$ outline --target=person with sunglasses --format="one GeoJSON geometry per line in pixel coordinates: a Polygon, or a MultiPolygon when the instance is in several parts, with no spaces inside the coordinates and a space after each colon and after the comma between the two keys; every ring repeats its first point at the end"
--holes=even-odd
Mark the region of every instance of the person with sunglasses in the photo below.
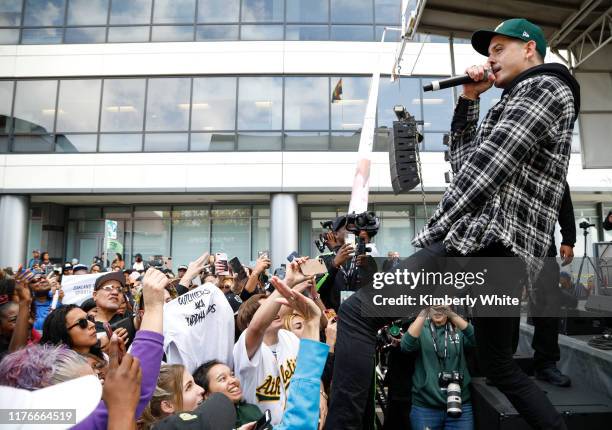
{"type": "Polygon", "coordinates": [[[56,345],[62,344],[66,345],[73,350],[84,355],[90,353],[102,359],[106,360],[97,339],[94,319],[76,305],[70,304],[57,309],[49,314],[45,320],[43,326],[43,335],[40,342],[43,344],[48,343],[56,345]]]}
{"type": "Polygon", "coordinates": [[[136,327],[134,319],[134,315],[130,312],[121,313],[122,296],[124,295],[125,285],[125,279],[123,274],[119,272],[109,272],[95,280],[93,298],[96,304],[97,310],[95,321],[95,328],[104,346],[109,341],[106,339],[104,323],[109,323],[119,337],[123,339],[128,348],[136,333],[136,327]]]}

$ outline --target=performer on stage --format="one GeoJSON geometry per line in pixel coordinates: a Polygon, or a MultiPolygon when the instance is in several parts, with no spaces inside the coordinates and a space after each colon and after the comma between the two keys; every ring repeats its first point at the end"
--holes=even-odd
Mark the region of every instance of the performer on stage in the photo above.
{"type": "MultiPolygon", "coordinates": [[[[434,257],[457,256],[513,257],[503,272],[491,273],[487,280],[491,284],[514,288],[518,274],[525,271],[531,283],[535,280],[549,248],[563,193],[570,153],[573,127],[579,110],[579,84],[561,64],[542,64],[546,53],[546,41],[541,29],[525,19],[512,19],[503,22],[493,31],[476,31],[472,37],[472,47],[489,58],[484,66],[472,66],[466,71],[476,82],[464,86],[452,119],[450,151],[454,177],[432,217],[413,241],[413,245],[424,248],[400,263],[400,271],[436,270],[434,257]],[[479,96],[493,85],[504,89],[500,102],[490,109],[482,124],[478,128],[479,96]],[[494,70],[484,82],[485,68],[494,70]]],[[[391,319],[381,315],[364,317],[361,313],[362,303],[367,297],[367,289],[362,288],[340,307],[333,383],[326,429],[360,429],[371,380],[364,375],[373,375],[376,331],[391,319]]],[[[512,359],[514,318],[482,318],[474,321],[479,360],[485,373],[506,396],[529,424],[537,429],[566,429],[563,419],[542,391],[520,369],[512,359]]],[[[385,287],[386,291],[400,290],[394,285],[385,287]]]]}

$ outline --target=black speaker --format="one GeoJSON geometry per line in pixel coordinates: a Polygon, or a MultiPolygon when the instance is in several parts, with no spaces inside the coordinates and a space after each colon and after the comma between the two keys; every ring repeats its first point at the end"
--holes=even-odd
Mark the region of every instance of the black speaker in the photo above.
{"type": "MultiPolygon", "coordinates": [[[[612,400],[589,389],[575,387],[567,388],[558,387],[536,380],[535,382],[546,395],[557,411],[562,415],[568,430],[609,429],[612,418],[612,400]]],[[[475,430],[528,430],[532,429],[518,413],[503,394],[497,388],[486,385],[484,378],[473,378],[471,386],[475,430]]]]}
{"type": "Polygon", "coordinates": [[[393,122],[393,144],[390,148],[389,155],[390,175],[394,194],[406,193],[416,187],[421,182],[417,165],[417,155],[419,140],[419,135],[417,129],[417,124],[413,117],[409,116],[405,120],[393,122]]]}

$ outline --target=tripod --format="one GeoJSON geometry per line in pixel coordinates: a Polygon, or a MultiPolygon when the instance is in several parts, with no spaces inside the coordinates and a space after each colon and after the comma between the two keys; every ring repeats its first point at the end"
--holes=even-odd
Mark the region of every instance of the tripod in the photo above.
{"type": "Polygon", "coordinates": [[[587,261],[593,269],[596,277],[597,277],[597,294],[601,293],[599,290],[603,284],[603,278],[596,266],[593,262],[591,258],[587,254],[587,237],[589,233],[588,229],[593,225],[586,226],[582,226],[582,223],[579,227],[583,228],[584,244],[584,253],[579,269],[576,281],[577,283],[580,282],[581,277],[583,268],[585,264],[585,261],[587,261]]]}

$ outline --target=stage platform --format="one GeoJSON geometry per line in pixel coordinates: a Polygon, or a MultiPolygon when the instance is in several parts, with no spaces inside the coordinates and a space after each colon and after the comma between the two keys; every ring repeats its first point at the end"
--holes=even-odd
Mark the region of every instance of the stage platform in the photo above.
{"type": "MultiPolygon", "coordinates": [[[[594,335],[582,335],[568,336],[559,334],[559,343],[561,359],[558,363],[558,367],[562,372],[570,377],[574,386],[599,393],[612,400],[612,350],[605,351],[591,347],[587,343],[594,335]]],[[[534,327],[527,324],[523,317],[520,326],[521,335],[517,352],[521,355],[527,355],[532,356],[533,352],[531,345],[534,327]]]]}

